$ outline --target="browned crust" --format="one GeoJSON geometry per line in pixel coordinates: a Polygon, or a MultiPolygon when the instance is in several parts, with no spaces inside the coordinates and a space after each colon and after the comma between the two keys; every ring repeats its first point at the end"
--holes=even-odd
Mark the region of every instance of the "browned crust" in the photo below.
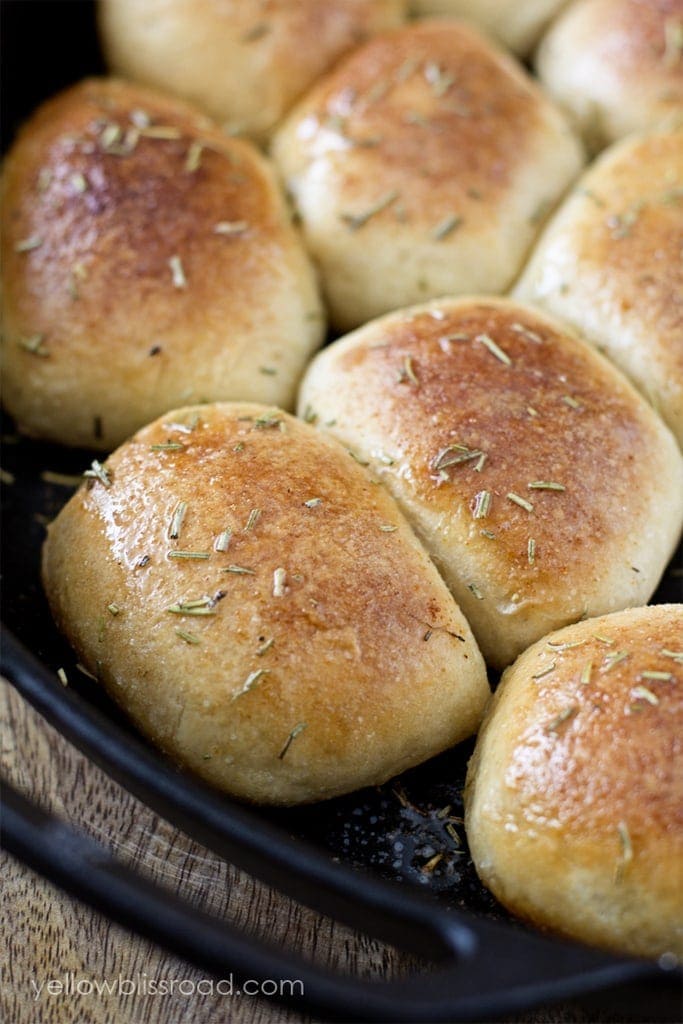
{"type": "MultiPolygon", "coordinates": [[[[183,103],[117,80],[93,79],[81,83],[46,103],[24,127],[7,159],[4,176],[2,248],[8,407],[27,431],[64,442],[110,447],[187,393],[197,398],[234,395],[231,373],[244,372],[246,346],[270,333],[279,362],[290,372],[288,348],[299,363],[323,328],[312,273],[272,170],[251,144],[225,137],[213,124],[183,103]],[[82,408],[99,404],[105,406],[103,434],[95,436],[79,422],[82,408]],[[21,346],[36,336],[41,339],[39,355],[21,346]],[[104,367],[119,395],[108,400],[104,367]],[[67,423],[70,402],[74,425],[67,423]],[[46,407],[38,408],[41,393],[46,407]]],[[[279,384],[261,377],[254,365],[255,385],[242,380],[243,394],[254,398],[279,384]]],[[[291,400],[291,385],[284,383],[282,393],[270,392],[282,405],[291,400]]]]}
{"type": "MultiPolygon", "coordinates": [[[[622,378],[587,347],[535,311],[498,299],[438,301],[429,307],[390,316],[353,336],[355,343],[322,354],[314,367],[334,358],[339,390],[348,404],[331,429],[351,443],[350,419],[367,422],[375,436],[382,436],[395,464],[379,468],[396,493],[408,487],[409,498],[432,515],[454,523],[465,548],[479,557],[484,581],[491,572],[499,586],[540,607],[557,593],[559,579],[591,580],[597,551],[627,534],[644,509],[643,477],[659,447],[661,426],[622,378]],[[439,454],[455,443],[487,455],[480,472],[477,457],[439,472],[439,454]],[[492,496],[487,516],[474,519],[475,496],[484,490],[492,496]],[[508,366],[479,339],[490,338],[511,362],[508,366]],[[559,483],[564,491],[529,488],[530,482],[559,483]],[[533,504],[532,513],[508,499],[510,492],[533,504]],[[535,559],[530,565],[528,541],[535,540],[535,559]],[[417,384],[404,374],[408,359],[417,384]],[[485,528],[494,538],[481,535],[485,528]]],[[[334,414],[324,409],[324,398],[316,409],[321,425],[334,414]]],[[[575,614],[581,615],[581,592],[574,594],[575,614]]]]}

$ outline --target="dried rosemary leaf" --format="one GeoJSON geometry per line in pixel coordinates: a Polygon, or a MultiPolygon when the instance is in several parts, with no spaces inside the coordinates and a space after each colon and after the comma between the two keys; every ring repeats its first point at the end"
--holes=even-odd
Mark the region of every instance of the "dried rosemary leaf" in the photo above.
{"type": "Polygon", "coordinates": [[[566,490],[565,485],[550,481],[534,481],[527,484],[528,489],[537,490],[544,490],[561,492],[566,490]]]}
{"type": "Polygon", "coordinates": [[[243,220],[237,221],[220,221],[215,224],[213,230],[215,234],[226,236],[233,236],[242,234],[249,229],[249,224],[243,220]]]}
{"type": "Polygon", "coordinates": [[[659,705],[659,698],[651,690],[644,686],[638,685],[631,690],[633,698],[644,700],[648,703],[654,706],[659,705]]]}
{"type": "Polygon", "coordinates": [[[558,714],[546,727],[548,732],[552,732],[556,731],[564,724],[574,717],[578,712],[578,708],[575,706],[570,706],[558,714]]]}
{"type": "Polygon", "coordinates": [[[257,669],[250,673],[241,687],[232,694],[231,700],[234,700],[249,692],[256,683],[265,675],[269,673],[270,669],[257,669]]]}
{"type": "Polygon", "coordinates": [[[554,661],[546,666],[540,671],[532,675],[532,679],[537,680],[543,678],[551,673],[555,670],[556,666],[556,662],[554,661]]]}
{"type": "Polygon", "coordinates": [[[536,542],[534,538],[529,538],[527,548],[527,557],[529,565],[535,565],[536,549],[536,542]]]}
{"type": "Polygon", "coordinates": [[[485,518],[488,514],[490,509],[492,498],[491,492],[486,490],[482,490],[475,495],[474,503],[473,516],[474,519],[478,519],[485,518]]]}
{"type": "Polygon", "coordinates": [[[14,245],[14,251],[18,253],[24,253],[32,251],[42,246],[43,244],[43,238],[37,235],[33,235],[20,240],[14,245]]]}
{"type": "Polygon", "coordinates": [[[184,521],[188,506],[187,501],[178,501],[172,514],[168,530],[168,537],[173,540],[178,539],[184,521]]]}
{"type": "Polygon", "coordinates": [[[102,483],[105,488],[109,488],[113,485],[109,471],[97,460],[93,460],[91,467],[84,472],[83,476],[89,478],[95,479],[102,483]]]}
{"type": "Polygon", "coordinates": [[[261,515],[261,509],[255,508],[250,511],[244,530],[246,532],[252,531],[255,526],[261,515]]]}
{"type": "Polygon", "coordinates": [[[654,670],[647,670],[640,673],[640,677],[644,679],[658,680],[668,682],[673,681],[674,677],[672,673],[654,670]]]}
{"type": "Polygon", "coordinates": [[[525,499],[514,492],[507,492],[506,498],[530,513],[534,511],[534,506],[525,499]]]}
{"type": "Polygon", "coordinates": [[[399,198],[399,192],[396,190],[392,190],[379,198],[377,202],[369,207],[365,210],[357,213],[344,212],[340,214],[340,219],[349,226],[350,229],[354,231],[361,228],[370,221],[373,217],[382,212],[394,203],[399,198]]]}
{"type": "Polygon", "coordinates": [[[476,583],[469,583],[468,588],[477,600],[484,600],[484,596],[479,588],[476,583]]]}
{"type": "Polygon", "coordinates": [[[198,141],[193,141],[188,150],[184,168],[187,173],[193,173],[197,171],[200,166],[204,146],[198,141]]]}
{"type": "Polygon", "coordinates": [[[203,598],[179,602],[171,606],[167,607],[166,611],[174,614],[200,616],[215,615],[214,601],[209,597],[203,597],[203,598]]]}
{"type": "Polygon", "coordinates": [[[226,529],[216,537],[214,544],[214,550],[217,552],[224,552],[228,550],[232,536],[232,532],[230,529],[226,529]]]}
{"type": "Polygon", "coordinates": [[[293,741],[303,730],[307,728],[307,723],[303,722],[299,722],[291,731],[282,749],[278,755],[278,759],[281,760],[285,757],[293,741]]]}
{"type": "Polygon", "coordinates": [[[431,234],[433,239],[437,241],[441,241],[445,239],[464,223],[462,216],[455,214],[451,214],[438,223],[433,230],[431,234]]]}
{"type": "Polygon", "coordinates": [[[211,553],[202,551],[172,550],[167,553],[167,557],[170,559],[205,560],[209,559],[211,553]]]}
{"type": "Polygon", "coordinates": [[[488,335],[483,333],[476,336],[474,340],[482,344],[501,362],[507,366],[512,366],[512,361],[509,355],[501,349],[493,339],[488,335]]]}
{"type": "Polygon", "coordinates": [[[273,576],[273,597],[281,597],[285,595],[286,574],[286,570],[280,567],[275,570],[273,576]]]}
{"type": "Polygon", "coordinates": [[[33,355],[44,358],[49,357],[49,350],[43,346],[44,334],[35,334],[26,338],[21,338],[17,339],[17,345],[21,348],[33,355]]]}
{"type": "Polygon", "coordinates": [[[187,286],[187,281],[181,259],[179,255],[173,255],[168,261],[168,265],[171,271],[173,286],[178,289],[185,289],[187,286]]]}
{"type": "Polygon", "coordinates": [[[246,567],[232,564],[222,570],[222,571],[228,573],[238,575],[254,575],[257,573],[253,569],[246,567]]]}
{"type": "Polygon", "coordinates": [[[201,643],[200,638],[193,634],[189,632],[177,628],[175,631],[176,635],[188,644],[191,645],[198,645],[201,643]]]}

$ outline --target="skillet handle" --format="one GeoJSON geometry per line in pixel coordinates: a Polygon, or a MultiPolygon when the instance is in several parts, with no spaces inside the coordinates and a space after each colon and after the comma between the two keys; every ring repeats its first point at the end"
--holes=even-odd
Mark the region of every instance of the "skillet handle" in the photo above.
{"type": "Polygon", "coordinates": [[[512,1013],[533,1005],[598,990],[638,983],[639,990],[653,982],[667,1016],[658,1019],[677,1020],[680,981],[676,973],[646,962],[618,960],[577,947],[551,943],[520,931],[511,943],[510,931],[489,922],[476,921],[469,951],[437,966],[434,971],[393,982],[369,982],[340,975],[244,935],[237,928],[199,910],[123,865],[101,845],[30,802],[5,782],[2,787],[2,842],[6,849],[42,875],[119,923],[156,942],[232,986],[232,993],[247,981],[258,984],[260,994],[296,1008],[315,1012],[327,1018],[348,1021],[464,1021],[512,1013]]]}

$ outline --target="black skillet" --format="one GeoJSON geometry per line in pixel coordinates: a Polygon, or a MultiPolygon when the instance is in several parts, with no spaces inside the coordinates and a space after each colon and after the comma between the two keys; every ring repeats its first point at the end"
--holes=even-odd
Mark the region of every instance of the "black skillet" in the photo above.
{"type": "MultiPolygon", "coordinates": [[[[217,976],[301,980],[284,1001],[334,1019],[410,1021],[492,1019],[558,1000],[575,1000],[641,1021],[679,1020],[681,1004],[680,973],[666,964],[618,958],[532,932],[510,918],[479,883],[470,860],[461,823],[463,781],[471,744],[464,744],[387,785],[309,808],[284,811],[253,810],[239,805],[175,768],[139,736],[100,688],[74,670],[75,657],[53,626],[39,580],[39,555],[46,521],[53,518],[72,490],[43,473],[80,474],[93,456],[16,438],[9,423],[4,424],[3,469],[14,481],[3,486],[3,629],[2,672],[50,723],[125,787],[175,825],[237,866],[320,912],[423,959],[426,969],[398,982],[369,982],[334,974],[249,938],[136,875],[99,845],[33,805],[7,785],[3,786],[3,843],[9,851],[75,895],[217,976]],[[58,666],[66,667],[71,685],[65,690],[55,677],[58,666]]],[[[5,0],[0,7],[3,20],[3,141],[5,148],[19,123],[39,101],[86,74],[102,72],[91,2],[5,0]]],[[[656,593],[655,601],[681,600],[681,550],[656,593]]]]}

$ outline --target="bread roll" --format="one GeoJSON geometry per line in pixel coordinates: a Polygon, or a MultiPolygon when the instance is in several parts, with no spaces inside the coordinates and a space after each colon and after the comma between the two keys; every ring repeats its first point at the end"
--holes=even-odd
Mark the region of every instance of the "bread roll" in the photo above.
{"type": "Polygon", "coordinates": [[[683,170],[683,130],[627,138],[604,154],[582,179],[543,234],[515,290],[515,295],[562,318],[598,347],[624,371],[661,414],[683,447],[683,170]]]}
{"type": "Polygon", "coordinates": [[[525,55],[530,51],[549,20],[566,4],[566,0],[484,0],[411,0],[411,10],[419,16],[453,15],[470,21],[518,54],[525,55]]]}
{"type": "Polygon", "coordinates": [[[226,139],[209,121],[177,101],[113,80],[87,80],[47,103],[27,123],[7,158],[3,183],[2,224],[4,331],[4,402],[23,433],[53,441],[108,450],[157,415],[184,402],[242,398],[290,406],[306,359],[321,341],[324,325],[315,279],[270,166],[249,143],[226,139]]]}
{"type": "Polygon", "coordinates": [[[54,616],[83,661],[145,734],[176,760],[216,786],[246,800],[280,804],[317,800],[383,781],[471,734],[477,727],[489,692],[484,666],[469,627],[393,500],[337,443],[276,409],[248,404],[199,406],[172,412],[141,431],[100,466],[50,526],[44,550],[43,578],[54,616]]]}
{"type": "Polygon", "coordinates": [[[501,669],[546,632],[581,618],[648,601],[679,539],[683,514],[683,460],[669,431],[623,376],[601,356],[549,318],[508,300],[485,297],[442,300],[387,316],[337,342],[316,357],[302,380],[299,413],[335,435],[369,465],[395,497],[430,553],[467,618],[488,663],[501,669]]]}
{"type": "Polygon", "coordinates": [[[374,33],[399,25],[405,16],[406,0],[99,0],[100,35],[107,60],[114,71],[139,82],[162,89],[196,103],[231,130],[263,142],[297,97],[344,53],[374,33]]]}
{"type": "Polygon", "coordinates": [[[654,127],[664,119],[680,120],[683,113],[683,0],[574,0],[544,36],[536,58],[536,68],[541,81],[551,96],[567,110],[591,150],[597,150],[630,133],[654,127]]]}
{"type": "Polygon", "coordinates": [[[536,924],[618,952],[652,957],[667,953],[683,957],[683,785],[680,769],[680,739],[683,732],[683,605],[665,605],[627,610],[565,628],[534,645],[504,675],[481,730],[469,769],[466,790],[466,827],[473,860],[482,881],[506,907],[536,924]]]}
{"type": "Polygon", "coordinates": [[[447,20],[419,22],[367,42],[312,88],[276,134],[273,152],[297,205],[311,252],[318,261],[334,324],[345,330],[392,309],[447,293],[504,291],[511,285],[543,219],[581,167],[581,151],[560,114],[551,106],[517,63],[463,23],[447,20]]]}

